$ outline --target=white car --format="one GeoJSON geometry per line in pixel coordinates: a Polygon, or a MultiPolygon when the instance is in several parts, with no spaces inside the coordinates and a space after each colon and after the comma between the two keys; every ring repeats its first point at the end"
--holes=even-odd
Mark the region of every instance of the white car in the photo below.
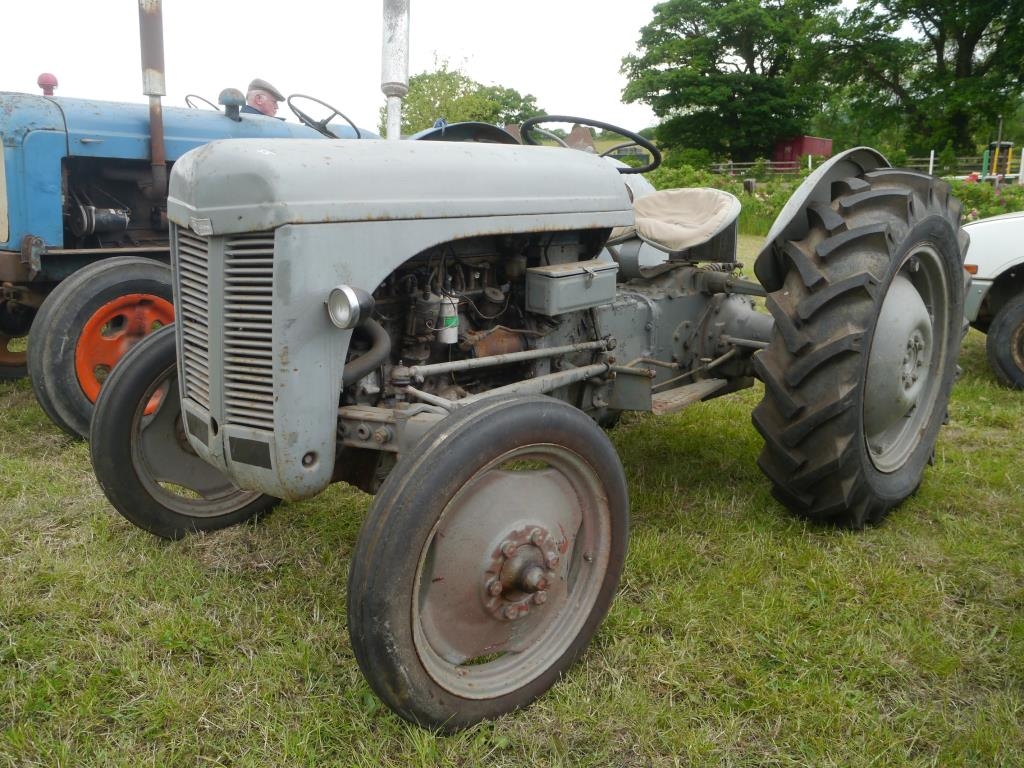
{"type": "Polygon", "coordinates": [[[965,305],[965,315],[971,326],[987,334],[986,347],[990,365],[997,379],[1011,387],[1024,389],[1024,210],[970,222],[963,227],[970,234],[970,245],[967,257],[967,270],[972,273],[972,281],[965,305]]]}

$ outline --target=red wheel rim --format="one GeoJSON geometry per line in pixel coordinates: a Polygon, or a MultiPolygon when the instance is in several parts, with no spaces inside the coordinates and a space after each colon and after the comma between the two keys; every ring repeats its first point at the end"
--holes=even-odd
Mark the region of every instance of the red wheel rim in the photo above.
{"type": "MultiPolygon", "coordinates": [[[[95,403],[104,380],[119,359],[146,335],[158,328],[173,322],[174,314],[172,303],[157,295],[138,293],[118,297],[99,308],[85,323],[77,341],[75,352],[75,366],[77,379],[82,391],[90,402],[95,403]]],[[[160,397],[156,394],[146,408],[146,414],[153,413],[160,401],[160,397]]]]}

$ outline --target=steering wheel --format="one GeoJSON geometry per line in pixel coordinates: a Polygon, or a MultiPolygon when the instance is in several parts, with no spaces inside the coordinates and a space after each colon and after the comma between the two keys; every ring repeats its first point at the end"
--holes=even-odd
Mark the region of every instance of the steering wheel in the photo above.
{"type": "Polygon", "coordinates": [[[353,129],[357,138],[362,138],[362,134],[356,124],[343,113],[329,104],[314,97],[302,94],[294,94],[287,97],[288,106],[301,123],[330,138],[341,138],[328,128],[327,124],[336,116],[343,118],[353,129]],[[313,102],[329,110],[330,114],[322,120],[317,121],[293,103],[294,99],[305,99],[313,102]]]}
{"type": "Polygon", "coordinates": [[[215,105],[204,97],[194,94],[189,94],[185,96],[185,102],[188,108],[195,109],[202,109],[205,108],[193,102],[200,102],[204,104],[215,111],[221,112],[220,108],[215,105]]]}
{"type": "Polygon", "coordinates": [[[659,149],[651,142],[638,134],[620,127],[591,119],[560,115],[541,115],[529,118],[521,124],[520,133],[524,144],[535,145],[539,144],[534,133],[557,139],[565,147],[565,142],[548,132],[537,127],[539,124],[553,122],[572,123],[595,128],[618,135],[629,140],[611,147],[600,155],[604,157],[615,151],[632,146],[638,146],[647,151],[651,159],[647,165],[636,167],[625,166],[617,169],[622,174],[644,173],[655,169],[661,164],[662,155],[659,149]]]}

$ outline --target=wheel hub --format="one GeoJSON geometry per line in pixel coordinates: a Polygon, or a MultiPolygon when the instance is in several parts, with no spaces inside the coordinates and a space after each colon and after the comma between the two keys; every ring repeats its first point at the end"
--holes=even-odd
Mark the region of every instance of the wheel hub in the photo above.
{"type": "Polygon", "coordinates": [[[546,603],[548,586],[557,578],[557,570],[568,544],[565,540],[559,542],[542,526],[530,526],[521,530],[509,533],[496,550],[486,568],[482,579],[484,604],[489,613],[499,620],[509,621],[520,619],[532,610],[546,603]]]}
{"type": "Polygon", "coordinates": [[[932,350],[932,317],[920,294],[908,278],[901,274],[895,277],[885,298],[878,319],[869,359],[864,411],[865,425],[871,449],[878,453],[885,449],[884,433],[915,409],[925,387],[932,350]]]}

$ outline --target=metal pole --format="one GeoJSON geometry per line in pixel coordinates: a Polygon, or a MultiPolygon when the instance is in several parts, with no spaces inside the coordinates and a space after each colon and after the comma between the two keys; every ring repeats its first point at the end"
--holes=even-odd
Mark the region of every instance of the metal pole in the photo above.
{"type": "Polygon", "coordinates": [[[383,0],[382,82],[381,89],[387,99],[387,107],[386,138],[390,140],[401,139],[401,113],[402,99],[408,94],[409,24],[409,0],[383,0]]]}
{"type": "Polygon", "coordinates": [[[161,0],[139,0],[140,44],[144,94],[150,98],[150,145],[152,184],[145,193],[150,201],[163,201],[167,194],[167,174],[165,141],[162,114],[161,97],[166,95],[161,0]]]}
{"type": "Polygon", "coordinates": [[[1002,140],[1003,117],[1000,113],[998,116],[999,121],[997,135],[997,139],[993,164],[993,171],[995,178],[994,185],[997,190],[1000,186],[999,161],[1002,140]]]}
{"type": "Polygon", "coordinates": [[[929,175],[932,175],[934,171],[935,151],[933,148],[930,152],[929,161],[929,167],[928,171],[929,175]]]}

